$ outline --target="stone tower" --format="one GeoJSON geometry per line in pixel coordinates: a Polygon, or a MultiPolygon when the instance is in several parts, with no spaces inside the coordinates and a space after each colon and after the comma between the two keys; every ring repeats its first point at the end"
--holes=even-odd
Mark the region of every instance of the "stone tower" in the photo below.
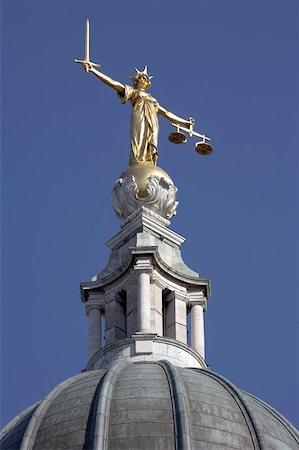
{"type": "Polygon", "coordinates": [[[187,266],[182,259],[180,246],[184,242],[184,238],[167,227],[177,206],[176,195],[177,190],[169,176],[161,169],[150,164],[139,164],[129,168],[116,182],[113,189],[114,208],[121,220],[121,230],[106,244],[111,250],[109,262],[101,273],[93,277],[91,282],[81,283],[81,298],[85,305],[89,326],[89,355],[88,370],[107,368],[116,362],[154,361],[165,359],[178,366],[206,368],[205,360],[204,325],[204,315],[211,290],[210,280],[202,277],[187,266]],[[191,319],[191,339],[187,339],[187,318],[190,313],[191,319]],[[145,174],[149,182],[142,183],[145,174]],[[191,346],[187,345],[191,340],[191,346]]]}

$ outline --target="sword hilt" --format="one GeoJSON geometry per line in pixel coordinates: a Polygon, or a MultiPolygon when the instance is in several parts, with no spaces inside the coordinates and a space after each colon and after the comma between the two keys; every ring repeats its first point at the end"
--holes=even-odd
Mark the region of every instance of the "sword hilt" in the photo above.
{"type": "Polygon", "coordinates": [[[79,60],[75,59],[74,62],[79,63],[85,66],[85,69],[88,74],[89,71],[88,66],[97,67],[101,67],[101,65],[96,63],[94,63],[90,61],[85,59],[86,60],[79,60]]]}

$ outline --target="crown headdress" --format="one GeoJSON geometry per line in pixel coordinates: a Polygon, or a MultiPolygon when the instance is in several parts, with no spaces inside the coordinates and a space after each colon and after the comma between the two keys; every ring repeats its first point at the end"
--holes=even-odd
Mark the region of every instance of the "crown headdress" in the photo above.
{"type": "Polygon", "coordinates": [[[136,81],[143,75],[144,75],[148,78],[149,82],[153,77],[148,75],[148,68],[146,65],[143,71],[141,71],[135,67],[136,74],[132,77],[128,77],[135,82],[136,81]]]}

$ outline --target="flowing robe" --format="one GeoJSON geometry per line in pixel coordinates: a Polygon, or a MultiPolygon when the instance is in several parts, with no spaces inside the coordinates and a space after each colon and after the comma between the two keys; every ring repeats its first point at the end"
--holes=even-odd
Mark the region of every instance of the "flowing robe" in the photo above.
{"type": "Polygon", "coordinates": [[[159,105],[156,99],[144,91],[136,89],[128,85],[124,85],[124,94],[119,96],[122,103],[126,103],[129,99],[133,107],[131,118],[130,131],[131,143],[131,147],[133,159],[130,156],[130,163],[136,162],[150,162],[155,164],[158,157],[158,150],[157,146],[158,140],[158,133],[159,129],[158,116],[159,105]]]}

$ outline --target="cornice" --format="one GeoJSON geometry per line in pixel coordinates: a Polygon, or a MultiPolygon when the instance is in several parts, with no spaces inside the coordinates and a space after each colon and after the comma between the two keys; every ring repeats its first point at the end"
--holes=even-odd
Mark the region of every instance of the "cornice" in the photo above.
{"type": "Polygon", "coordinates": [[[130,248],[125,260],[122,265],[117,268],[114,272],[104,277],[94,281],[84,282],[80,284],[82,302],[86,301],[85,293],[92,290],[103,289],[107,288],[111,285],[119,280],[119,284],[124,282],[123,276],[133,265],[133,257],[150,255],[153,257],[152,262],[153,266],[159,267],[160,270],[170,277],[170,280],[174,279],[176,283],[183,283],[184,287],[191,288],[191,287],[202,286],[206,289],[206,297],[210,297],[210,290],[211,284],[210,279],[206,278],[187,276],[177,271],[168,265],[160,256],[157,246],[148,246],[144,247],[134,247],[130,248]]]}

